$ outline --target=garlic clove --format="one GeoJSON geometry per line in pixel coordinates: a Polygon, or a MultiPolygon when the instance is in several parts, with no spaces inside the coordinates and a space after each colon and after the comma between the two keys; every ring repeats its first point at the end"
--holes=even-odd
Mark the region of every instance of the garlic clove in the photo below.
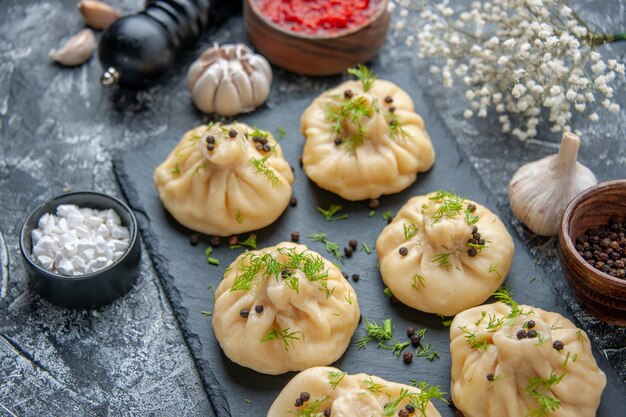
{"type": "Polygon", "coordinates": [[[508,187],[509,201],[513,214],[533,232],[542,236],[549,236],[558,234],[562,217],[565,210],[574,197],[584,190],[596,184],[597,180],[593,172],[583,165],[577,162],[577,156],[580,143],[578,136],[568,132],[563,135],[559,153],[524,165],[513,175],[508,187]]]}
{"type": "Polygon", "coordinates": [[[225,116],[232,116],[242,112],[242,105],[240,99],[239,93],[233,81],[229,79],[224,79],[217,88],[215,96],[215,109],[218,114],[225,116]]]}
{"type": "Polygon", "coordinates": [[[53,61],[66,66],[74,66],[79,65],[87,61],[92,55],[96,48],[96,39],[91,29],[84,29],[79,32],[67,40],[59,50],[52,50],[49,52],[49,56],[53,61]]]}
{"type": "Polygon", "coordinates": [[[77,7],[85,22],[88,26],[94,29],[101,30],[106,28],[117,19],[121,17],[121,13],[117,10],[105,3],[95,0],[80,0],[77,7]]]}
{"type": "Polygon", "coordinates": [[[253,85],[249,76],[244,73],[240,71],[233,71],[232,76],[232,81],[237,90],[238,96],[240,103],[241,108],[241,112],[249,112],[255,109],[254,101],[254,94],[253,85]]]}

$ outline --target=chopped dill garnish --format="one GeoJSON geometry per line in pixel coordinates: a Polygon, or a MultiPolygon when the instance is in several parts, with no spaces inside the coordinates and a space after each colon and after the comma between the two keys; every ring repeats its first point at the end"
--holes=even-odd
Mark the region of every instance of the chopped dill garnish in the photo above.
{"type": "Polygon", "coordinates": [[[488,323],[486,328],[489,330],[494,331],[498,329],[503,325],[505,321],[505,317],[499,317],[499,318],[494,314],[490,314],[488,319],[489,319],[488,323]]]}
{"type": "Polygon", "coordinates": [[[546,394],[551,393],[551,387],[561,382],[561,381],[567,373],[565,372],[558,377],[553,371],[548,379],[544,379],[537,377],[529,378],[527,386],[522,390],[527,393],[538,402],[538,407],[536,408],[529,409],[527,416],[532,417],[544,417],[560,408],[561,404],[559,400],[546,394]]]}
{"type": "Polygon", "coordinates": [[[491,273],[495,273],[498,278],[501,279],[502,279],[502,277],[501,273],[496,269],[500,266],[497,264],[490,264],[488,272],[491,273]]]}
{"type": "Polygon", "coordinates": [[[450,327],[452,323],[453,320],[451,319],[447,320],[443,320],[442,322],[442,326],[445,327],[450,327]]]}
{"type": "Polygon", "coordinates": [[[347,374],[347,372],[337,371],[339,372],[333,371],[329,371],[327,375],[328,375],[328,381],[329,385],[332,387],[333,391],[341,381],[347,374]]]}
{"type": "Polygon", "coordinates": [[[439,386],[433,386],[423,381],[418,381],[414,379],[409,381],[411,385],[419,389],[421,393],[409,394],[409,402],[418,412],[417,417],[426,417],[426,411],[430,401],[436,399],[448,404],[448,402],[444,397],[445,393],[441,391],[439,386]]]}
{"type": "Polygon", "coordinates": [[[375,322],[371,322],[365,317],[363,317],[365,321],[365,327],[368,334],[359,339],[356,343],[359,349],[364,349],[369,342],[377,341],[377,348],[380,349],[393,351],[397,358],[405,348],[409,346],[410,342],[399,342],[393,338],[393,333],[394,327],[391,319],[385,319],[382,324],[382,325],[375,322]],[[392,344],[388,344],[389,341],[392,344]]]}
{"type": "Polygon", "coordinates": [[[180,174],[181,172],[179,167],[177,163],[176,166],[170,170],[170,173],[176,175],[176,174],[180,174]]]}
{"type": "Polygon", "coordinates": [[[236,222],[239,224],[243,223],[243,222],[245,219],[240,210],[238,208],[235,217],[236,222]]]}
{"type": "Polygon", "coordinates": [[[219,260],[215,258],[211,257],[212,254],[214,250],[213,247],[209,246],[205,251],[205,255],[208,263],[215,266],[219,266],[219,260]]]}
{"type": "Polygon", "coordinates": [[[579,329],[576,333],[577,336],[580,341],[584,343],[588,342],[588,340],[585,335],[585,333],[581,330],[579,329]]]}
{"type": "Polygon", "coordinates": [[[389,210],[382,213],[382,218],[387,221],[390,219],[392,219],[394,216],[393,212],[389,210]]]}
{"type": "Polygon", "coordinates": [[[436,351],[432,351],[430,343],[426,343],[423,345],[419,344],[421,345],[415,350],[415,356],[418,357],[423,357],[432,362],[434,359],[438,359],[440,358],[440,354],[436,351]]]}
{"type": "Polygon", "coordinates": [[[403,225],[403,230],[404,236],[406,241],[410,241],[417,233],[418,232],[418,228],[414,223],[410,222],[409,223],[405,222],[403,225]]]}
{"type": "Polygon", "coordinates": [[[363,143],[365,139],[365,129],[362,122],[362,118],[370,118],[377,109],[373,106],[373,102],[369,102],[367,98],[362,96],[358,96],[354,98],[337,101],[333,101],[326,106],[326,119],[333,123],[332,129],[335,134],[342,135],[342,124],[347,121],[356,127],[356,133],[342,137],[342,141],[351,153],[354,153],[355,149],[363,143]]]}
{"type": "Polygon", "coordinates": [[[244,401],[248,404],[252,404],[253,402],[252,401],[248,399],[244,399],[244,401]]]}
{"type": "Polygon", "coordinates": [[[354,76],[361,81],[364,91],[366,92],[370,90],[374,82],[377,78],[370,69],[360,63],[356,68],[350,68],[346,71],[350,74],[354,76]]]}
{"type": "Polygon", "coordinates": [[[368,214],[368,217],[373,217],[376,213],[376,211],[375,210],[371,210],[368,214]]]}
{"type": "Polygon", "coordinates": [[[275,130],[277,135],[279,139],[283,139],[287,136],[287,132],[285,128],[281,126],[277,126],[275,130]]]}
{"type": "Polygon", "coordinates": [[[352,305],[353,300],[352,295],[352,293],[350,292],[348,292],[348,295],[343,297],[345,298],[344,299],[351,305],[352,305]]]}
{"type": "Polygon", "coordinates": [[[390,112],[386,114],[385,119],[387,122],[388,128],[390,135],[393,139],[404,138],[408,137],[408,134],[404,128],[402,123],[397,116],[393,113],[390,112]]]}
{"type": "Polygon", "coordinates": [[[391,290],[387,287],[385,287],[385,289],[383,291],[384,295],[390,298],[394,297],[394,296],[391,290]]]}
{"type": "Polygon", "coordinates": [[[472,225],[478,222],[479,218],[478,216],[473,214],[472,209],[470,205],[468,205],[464,211],[464,213],[466,218],[466,222],[470,225],[472,225]]]}
{"type": "Polygon", "coordinates": [[[371,250],[365,242],[362,242],[362,245],[361,245],[363,249],[368,255],[371,254],[371,250]]]}
{"type": "Polygon", "coordinates": [[[290,412],[296,417],[317,417],[321,414],[320,410],[323,404],[330,397],[326,396],[324,397],[308,403],[307,407],[303,409],[290,412]]]}
{"type": "Polygon", "coordinates": [[[420,286],[425,288],[425,280],[424,276],[417,273],[413,275],[412,280],[412,288],[416,290],[420,290],[420,286]]]}
{"type": "Polygon", "coordinates": [[[365,387],[368,391],[369,391],[374,395],[378,395],[382,393],[382,389],[386,388],[386,385],[382,384],[375,383],[372,379],[371,375],[368,380],[361,380],[361,382],[365,387]]]}
{"type": "MultiPolygon", "coordinates": [[[[445,218],[453,218],[462,212],[464,213],[466,221],[468,225],[473,225],[479,220],[478,216],[472,214],[472,210],[475,209],[468,204],[465,208],[463,206],[466,200],[465,198],[461,197],[452,191],[439,190],[431,197],[429,199],[438,205],[433,215],[431,216],[433,224],[438,222],[445,218]]],[[[422,212],[428,209],[428,205],[424,204],[422,207],[422,212]]]]}
{"type": "Polygon", "coordinates": [[[488,349],[489,345],[488,341],[484,339],[479,339],[476,334],[477,331],[471,332],[467,330],[465,326],[459,327],[459,328],[464,334],[466,341],[472,349],[488,349]]]}
{"type": "Polygon", "coordinates": [[[521,315],[527,315],[532,313],[533,309],[525,311],[519,307],[518,303],[514,300],[510,291],[506,286],[503,286],[491,295],[499,301],[504,303],[508,305],[511,310],[510,314],[505,318],[512,320],[521,315]]]}
{"type": "Polygon", "coordinates": [[[304,334],[300,331],[292,331],[288,328],[282,329],[278,328],[278,329],[275,328],[268,331],[263,337],[260,341],[262,343],[275,340],[281,339],[283,343],[286,351],[288,351],[290,346],[294,348],[294,340],[301,340],[298,334],[302,336],[302,341],[304,338],[304,334]]]}
{"type": "Polygon", "coordinates": [[[336,216],[334,215],[343,209],[342,205],[331,204],[328,209],[324,209],[320,207],[316,207],[317,211],[321,213],[328,222],[333,221],[343,220],[348,218],[348,214],[344,214],[336,216]]]}
{"type": "Polygon", "coordinates": [[[269,139],[270,137],[269,132],[262,130],[255,126],[253,131],[249,136],[254,137],[252,138],[256,137],[260,138],[269,139]]]}
{"type": "Polygon", "coordinates": [[[319,242],[323,243],[327,252],[335,256],[339,261],[343,263],[344,252],[342,252],[339,244],[328,240],[325,233],[315,233],[317,234],[312,234],[308,236],[313,242],[319,242]]]}
{"type": "Polygon", "coordinates": [[[277,187],[281,185],[280,179],[271,167],[268,166],[267,161],[269,156],[258,159],[253,157],[249,160],[257,172],[267,178],[270,183],[271,183],[272,187],[277,187]]]}
{"type": "Polygon", "coordinates": [[[451,264],[449,261],[449,257],[453,254],[451,253],[443,253],[436,255],[432,260],[432,262],[438,263],[438,266],[443,269],[447,268],[451,266],[451,264]]]}
{"type": "Polygon", "coordinates": [[[297,293],[299,294],[299,279],[297,275],[292,273],[288,273],[284,275],[283,274],[283,279],[286,285],[297,293]]]}
{"type": "Polygon", "coordinates": [[[207,165],[207,161],[203,161],[197,165],[194,171],[194,175],[195,175],[199,174],[201,170],[205,169],[207,165]]]}
{"type": "Polygon", "coordinates": [[[409,396],[409,391],[402,387],[399,396],[392,400],[388,401],[385,405],[383,409],[383,416],[388,417],[392,416],[396,413],[398,406],[403,400],[409,396]]]}
{"type": "Polygon", "coordinates": [[[200,311],[201,314],[206,317],[212,317],[213,313],[210,311],[200,311]]]}

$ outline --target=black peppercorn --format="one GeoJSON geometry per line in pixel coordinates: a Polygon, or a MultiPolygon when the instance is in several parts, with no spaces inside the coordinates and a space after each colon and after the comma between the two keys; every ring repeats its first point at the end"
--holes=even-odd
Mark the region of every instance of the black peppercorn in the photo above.
{"type": "Polygon", "coordinates": [[[472,228],[472,232],[470,233],[474,234],[478,232],[478,230],[477,226],[473,226],[472,228]]]}
{"type": "Polygon", "coordinates": [[[237,131],[233,129],[231,129],[228,134],[230,138],[235,138],[237,135],[237,131]]]}
{"type": "Polygon", "coordinates": [[[518,339],[522,339],[527,338],[527,332],[523,329],[522,329],[518,331],[516,335],[518,339]]]}
{"type": "Polygon", "coordinates": [[[408,410],[404,409],[400,409],[397,414],[398,417],[408,417],[409,415],[409,414],[408,410]]]}
{"type": "Polygon", "coordinates": [[[345,279],[348,280],[349,278],[348,274],[342,271],[342,274],[345,279]]]}
{"type": "Polygon", "coordinates": [[[249,314],[249,310],[247,309],[242,309],[240,312],[240,316],[243,318],[248,318],[249,314]]]}
{"type": "Polygon", "coordinates": [[[354,282],[358,282],[360,279],[360,275],[358,274],[352,274],[352,279],[354,282]]]}
{"type": "Polygon", "coordinates": [[[529,338],[533,338],[537,337],[537,332],[533,329],[527,331],[527,337],[529,338]]]}
{"type": "Polygon", "coordinates": [[[408,412],[409,414],[413,414],[415,411],[415,407],[410,404],[407,404],[405,407],[405,408],[408,412]]]}
{"type": "Polygon", "coordinates": [[[349,246],[354,250],[356,250],[358,245],[358,241],[354,239],[350,239],[349,242],[349,246]]]}
{"type": "Polygon", "coordinates": [[[342,144],[342,139],[340,138],[335,138],[334,140],[334,144],[338,146],[342,144]]]}
{"type": "Polygon", "coordinates": [[[303,402],[301,398],[297,398],[295,401],[295,407],[301,407],[303,404],[303,402]]]}
{"type": "Polygon", "coordinates": [[[194,234],[189,237],[189,241],[190,245],[195,246],[199,243],[199,239],[197,235],[194,234]]]}
{"type": "Polygon", "coordinates": [[[256,143],[261,141],[262,138],[258,136],[253,136],[252,140],[256,143]]]}
{"type": "Polygon", "coordinates": [[[259,143],[257,143],[255,147],[258,151],[262,151],[263,149],[263,145],[259,143]]]}
{"type": "Polygon", "coordinates": [[[396,109],[395,106],[394,107],[393,105],[389,107],[389,111],[390,113],[394,113],[396,109]]]}
{"type": "Polygon", "coordinates": [[[476,205],[470,203],[470,204],[467,205],[467,207],[468,211],[472,213],[476,211],[477,208],[476,205]]]}
{"type": "Polygon", "coordinates": [[[282,270],[281,273],[281,277],[284,279],[288,278],[290,276],[290,272],[287,270],[282,270]]]}
{"type": "Polygon", "coordinates": [[[494,381],[494,374],[492,373],[488,373],[486,377],[488,381],[494,381]]]}
{"type": "Polygon", "coordinates": [[[344,247],[344,253],[346,257],[351,257],[353,253],[354,249],[353,251],[352,247],[348,246],[349,247],[344,247]]]}
{"type": "Polygon", "coordinates": [[[562,341],[558,340],[555,340],[553,343],[553,348],[558,351],[560,351],[564,349],[564,345],[562,341]]]}
{"type": "Polygon", "coordinates": [[[378,199],[371,199],[369,202],[368,207],[371,209],[375,209],[379,207],[380,203],[378,199]]]}
{"type": "Polygon", "coordinates": [[[292,232],[291,235],[291,240],[294,242],[298,242],[300,238],[300,233],[298,232],[292,232]]]}
{"type": "Polygon", "coordinates": [[[326,408],[323,413],[323,416],[326,417],[330,417],[331,415],[331,410],[330,408],[326,408]]]}
{"type": "Polygon", "coordinates": [[[208,151],[210,151],[214,150],[214,144],[210,144],[212,143],[206,145],[208,146],[206,147],[208,151]]]}
{"type": "Polygon", "coordinates": [[[413,353],[409,351],[405,351],[403,354],[403,359],[404,363],[409,364],[412,362],[413,358],[413,353]]]}
{"type": "Polygon", "coordinates": [[[206,140],[205,138],[207,144],[214,144],[215,142],[215,137],[211,135],[210,135],[206,137],[206,140]]]}
{"type": "Polygon", "coordinates": [[[221,242],[220,238],[216,236],[212,236],[209,241],[211,246],[216,247],[220,245],[221,243],[221,242]]]}
{"type": "Polygon", "coordinates": [[[262,150],[265,152],[269,152],[271,151],[271,147],[267,144],[263,144],[262,146],[262,150]]]}
{"type": "Polygon", "coordinates": [[[264,306],[259,304],[255,306],[255,312],[259,314],[263,312],[264,310],[264,306]]]}
{"type": "Polygon", "coordinates": [[[296,207],[298,203],[298,201],[296,197],[291,197],[290,202],[291,203],[289,203],[291,207],[296,207]]]}
{"type": "Polygon", "coordinates": [[[349,89],[348,89],[344,91],[344,97],[347,99],[351,99],[353,96],[353,92],[349,89]]]}
{"type": "Polygon", "coordinates": [[[300,399],[304,402],[306,402],[310,400],[310,394],[307,392],[301,392],[300,395],[300,399]]]}
{"type": "Polygon", "coordinates": [[[421,338],[419,335],[415,334],[414,335],[410,337],[411,343],[411,344],[413,347],[417,347],[421,345],[421,338]]]}
{"type": "Polygon", "coordinates": [[[415,335],[415,329],[412,327],[407,327],[406,334],[407,332],[407,337],[411,338],[412,337],[415,335]]]}
{"type": "Polygon", "coordinates": [[[534,328],[536,324],[534,320],[530,320],[526,323],[526,327],[529,329],[530,329],[534,328]]]}
{"type": "Polygon", "coordinates": [[[388,96],[387,95],[384,99],[385,103],[387,103],[388,104],[393,102],[393,101],[392,97],[388,96]]]}
{"type": "Polygon", "coordinates": [[[470,247],[467,251],[468,256],[473,257],[477,256],[478,252],[477,252],[476,248],[472,247],[470,247]]]}
{"type": "Polygon", "coordinates": [[[399,254],[403,256],[407,256],[408,254],[408,249],[405,247],[400,247],[399,250],[399,254]]]}

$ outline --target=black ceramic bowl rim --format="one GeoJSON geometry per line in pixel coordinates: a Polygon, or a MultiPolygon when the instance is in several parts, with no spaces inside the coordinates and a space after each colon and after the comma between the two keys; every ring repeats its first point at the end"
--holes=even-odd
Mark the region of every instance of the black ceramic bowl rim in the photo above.
{"type": "MultiPolygon", "coordinates": [[[[52,279],[75,282],[92,279],[113,269],[125,259],[132,251],[138,237],[138,225],[137,220],[134,214],[127,204],[115,197],[102,193],[91,191],[76,191],[57,196],[41,204],[29,213],[21,227],[19,243],[23,258],[34,268],[40,273],[52,279]],[[105,199],[112,200],[125,210],[131,220],[130,224],[128,225],[130,234],[128,247],[120,257],[110,265],[97,271],[87,274],[70,276],[57,274],[42,267],[32,256],[32,248],[28,248],[25,241],[27,225],[30,223],[34,216],[47,206],[52,206],[54,211],[61,203],[54,203],[72,196],[80,196],[88,197],[94,195],[105,199]]],[[[40,217],[49,211],[45,211],[38,215],[40,217]]],[[[110,208],[115,210],[114,206],[110,208]]]]}
{"type": "Polygon", "coordinates": [[[262,19],[264,23],[286,36],[304,40],[332,40],[356,33],[369,26],[387,12],[389,0],[381,0],[376,11],[368,20],[357,26],[343,30],[328,34],[306,34],[292,31],[281,26],[273,22],[265,15],[261,12],[255,0],[245,0],[250,7],[254,14],[262,19]]]}
{"type": "Polygon", "coordinates": [[[597,184],[583,191],[574,198],[567,207],[564,213],[561,224],[560,232],[563,238],[564,248],[571,257],[575,260],[578,265],[602,279],[620,287],[626,287],[626,280],[614,277],[591,266],[578,252],[575,248],[570,229],[571,221],[575,214],[576,210],[581,202],[591,197],[599,191],[608,188],[626,188],[626,180],[613,180],[597,184]]]}

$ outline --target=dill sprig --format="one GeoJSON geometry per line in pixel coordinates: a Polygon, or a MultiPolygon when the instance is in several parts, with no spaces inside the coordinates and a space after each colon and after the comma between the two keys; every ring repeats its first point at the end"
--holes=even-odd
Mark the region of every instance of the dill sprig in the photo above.
{"type": "Polygon", "coordinates": [[[267,178],[270,183],[271,183],[272,187],[277,187],[282,184],[280,179],[272,168],[268,166],[267,162],[269,155],[260,159],[252,157],[250,160],[251,163],[257,172],[267,178]]]}
{"type": "Polygon", "coordinates": [[[425,279],[423,275],[418,274],[414,274],[412,278],[412,288],[416,290],[420,290],[420,286],[424,288],[425,288],[425,279]]]}
{"type": "Polygon", "coordinates": [[[243,215],[240,210],[241,209],[237,209],[237,211],[235,217],[236,222],[239,224],[243,223],[243,222],[245,219],[243,215]]]}
{"type": "Polygon", "coordinates": [[[229,246],[230,250],[242,247],[247,247],[252,249],[256,249],[257,248],[257,244],[256,239],[257,238],[256,234],[250,234],[245,240],[241,241],[240,241],[235,245],[231,245],[229,246]]]}
{"type": "Polygon", "coordinates": [[[324,397],[308,403],[307,407],[303,409],[290,412],[296,417],[317,417],[321,414],[320,410],[325,401],[330,397],[326,396],[324,397]]]}
{"type": "Polygon", "coordinates": [[[362,242],[362,245],[361,245],[363,249],[368,255],[371,254],[372,251],[371,250],[365,242],[362,242]]]}
{"type": "Polygon", "coordinates": [[[366,92],[370,90],[374,82],[377,78],[370,69],[360,63],[356,68],[350,68],[346,71],[350,74],[354,76],[361,81],[364,91],[366,92]]]}
{"type": "Polygon", "coordinates": [[[551,396],[547,395],[552,390],[549,388],[561,382],[561,381],[567,373],[565,372],[558,377],[553,371],[548,379],[544,379],[537,377],[529,378],[527,386],[522,390],[527,393],[538,402],[538,407],[536,408],[529,409],[527,416],[534,417],[544,417],[560,408],[561,404],[559,400],[551,396]]]}
{"type": "MultiPolygon", "coordinates": [[[[464,213],[467,224],[472,225],[476,223],[479,219],[479,217],[471,213],[475,208],[468,204],[464,207],[466,199],[458,195],[453,191],[438,190],[432,197],[428,198],[437,205],[436,210],[432,216],[431,216],[433,224],[438,222],[445,218],[455,218],[459,213],[464,213]]],[[[422,212],[429,208],[425,203],[422,207],[422,212]]]]}
{"type": "Polygon", "coordinates": [[[387,221],[389,221],[389,219],[393,219],[394,216],[393,212],[388,210],[382,213],[382,218],[387,221]]]}
{"type": "Polygon", "coordinates": [[[329,371],[327,375],[328,375],[328,381],[329,385],[332,387],[333,391],[341,381],[347,374],[346,372],[338,371],[329,371]]]}
{"type": "Polygon", "coordinates": [[[363,317],[365,321],[365,327],[368,334],[359,339],[356,343],[359,349],[364,349],[370,342],[377,341],[377,349],[390,350],[398,357],[401,353],[411,342],[398,342],[393,336],[394,325],[393,324],[392,319],[384,319],[382,325],[372,321],[371,322],[365,317],[363,317]],[[387,343],[391,341],[391,345],[387,343]]]}
{"type": "Polygon", "coordinates": [[[386,388],[386,385],[382,384],[375,383],[370,376],[369,379],[365,380],[361,380],[361,382],[365,387],[368,391],[369,391],[374,395],[378,395],[382,393],[382,389],[386,388]]]}
{"type": "Polygon", "coordinates": [[[277,126],[275,130],[277,135],[280,138],[278,139],[283,139],[287,136],[287,132],[285,128],[281,126],[277,126]]]}
{"type": "Polygon", "coordinates": [[[453,253],[443,253],[436,255],[432,260],[432,262],[437,263],[440,268],[444,269],[450,267],[451,265],[449,258],[452,254],[453,253]]]}
{"type": "Polygon", "coordinates": [[[174,175],[182,173],[181,172],[181,171],[177,163],[175,166],[175,167],[170,170],[170,173],[174,175]]]}
{"type": "Polygon", "coordinates": [[[294,341],[297,340],[301,340],[298,335],[301,335],[303,341],[304,337],[303,332],[299,331],[292,331],[288,328],[283,329],[277,328],[273,328],[266,333],[260,341],[262,343],[270,341],[277,340],[281,339],[283,343],[286,351],[288,351],[290,346],[295,348],[294,341]]]}
{"type": "Polygon", "coordinates": [[[458,328],[464,333],[464,337],[468,345],[473,349],[488,349],[489,345],[490,345],[488,341],[484,339],[479,339],[476,334],[477,330],[471,333],[464,325],[458,328]]]}
{"type": "Polygon", "coordinates": [[[418,228],[414,223],[410,222],[405,222],[403,225],[403,230],[404,236],[406,241],[410,241],[417,233],[419,229],[418,228]]]}
{"type": "Polygon", "coordinates": [[[365,129],[362,122],[363,118],[370,118],[377,109],[372,102],[369,102],[367,98],[362,96],[357,96],[350,99],[342,99],[339,101],[335,100],[326,106],[326,119],[333,123],[332,129],[337,135],[341,135],[343,131],[342,124],[347,121],[356,127],[356,133],[349,135],[343,138],[343,142],[352,154],[358,146],[362,145],[365,139],[365,129]]]}
{"type": "Polygon", "coordinates": [[[339,261],[343,263],[343,259],[344,255],[339,244],[331,241],[327,239],[325,233],[317,233],[307,236],[314,242],[319,242],[324,244],[326,251],[336,257],[339,261]]]}
{"type": "Polygon", "coordinates": [[[331,204],[328,209],[324,209],[321,207],[317,207],[316,210],[321,213],[328,222],[332,221],[336,221],[346,219],[349,217],[348,214],[343,214],[336,216],[334,215],[343,209],[342,205],[331,204]]]}
{"type": "Polygon", "coordinates": [[[404,138],[409,136],[405,129],[404,129],[402,121],[393,113],[390,112],[385,115],[385,119],[387,123],[390,135],[393,139],[404,138]]]}
{"type": "Polygon", "coordinates": [[[524,311],[520,308],[518,303],[514,300],[511,291],[505,286],[503,286],[491,295],[499,301],[504,303],[508,305],[511,310],[507,318],[511,320],[521,315],[527,315],[532,313],[532,307],[529,311],[524,311]]]}
{"type": "Polygon", "coordinates": [[[422,344],[421,343],[415,351],[415,356],[418,357],[423,357],[432,362],[434,359],[438,359],[441,357],[440,356],[439,352],[435,351],[432,350],[430,343],[429,343],[422,344]]]}
{"type": "Polygon", "coordinates": [[[426,417],[426,411],[430,401],[436,399],[448,404],[448,402],[444,397],[445,393],[441,391],[440,386],[434,386],[422,381],[413,380],[408,381],[414,386],[420,390],[420,393],[414,393],[409,396],[409,403],[419,412],[418,417],[426,417]]]}

